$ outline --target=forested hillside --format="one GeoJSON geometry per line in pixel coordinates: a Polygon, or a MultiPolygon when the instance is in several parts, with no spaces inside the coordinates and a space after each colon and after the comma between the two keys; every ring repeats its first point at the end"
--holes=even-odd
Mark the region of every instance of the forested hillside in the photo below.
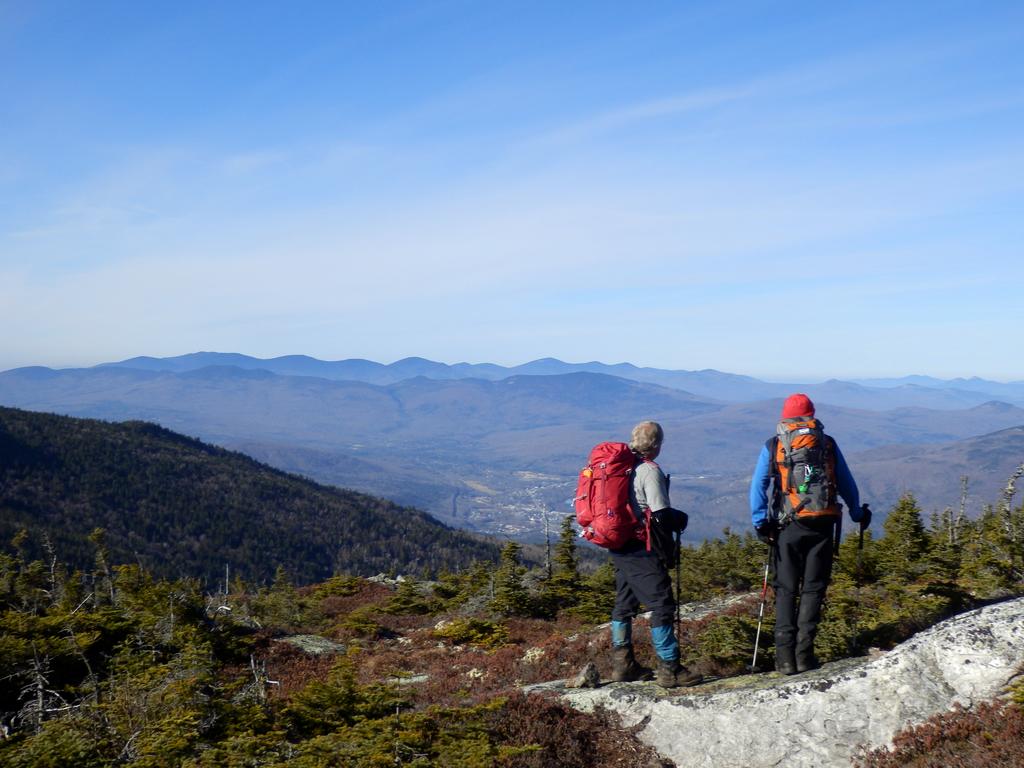
{"type": "Polygon", "coordinates": [[[364,576],[391,570],[425,574],[464,566],[475,560],[497,560],[497,548],[483,539],[449,529],[424,513],[366,495],[325,486],[274,469],[248,458],[144,422],[111,423],[0,408],[0,540],[9,541],[22,527],[30,533],[30,542],[48,542],[59,558],[78,568],[91,564],[96,549],[88,540],[94,529],[103,528],[110,556],[117,562],[137,562],[160,577],[223,577],[225,567],[251,581],[266,580],[282,565],[297,583],[309,583],[342,572],[364,576]]]}

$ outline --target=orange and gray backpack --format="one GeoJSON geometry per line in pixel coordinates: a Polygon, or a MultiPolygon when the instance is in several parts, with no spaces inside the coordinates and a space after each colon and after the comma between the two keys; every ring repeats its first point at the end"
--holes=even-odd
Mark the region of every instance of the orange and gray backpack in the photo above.
{"type": "Polygon", "coordinates": [[[797,417],[781,420],[777,426],[777,435],[768,441],[769,454],[772,458],[774,481],[773,507],[779,520],[783,524],[793,519],[835,517],[841,514],[838,503],[835,464],[835,442],[823,432],[822,423],[813,417],[797,417]]]}

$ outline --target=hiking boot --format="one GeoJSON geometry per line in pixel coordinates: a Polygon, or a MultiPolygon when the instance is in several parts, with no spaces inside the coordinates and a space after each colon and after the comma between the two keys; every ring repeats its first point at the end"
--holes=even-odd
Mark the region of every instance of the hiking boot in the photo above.
{"type": "Polygon", "coordinates": [[[702,681],[702,675],[691,671],[686,667],[680,664],[678,660],[667,660],[659,659],[655,675],[655,682],[664,688],[685,687],[694,685],[702,681]]]}
{"type": "Polygon", "coordinates": [[[611,676],[612,682],[630,682],[650,679],[652,670],[638,663],[635,658],[632,646],[615,646],[613,650],[613,664],[611,676]]]}
{"type": "Polygon", "coordinates": [[[797,674],[798,670],[795,658],[795,653],[793,647],[776,647],[776,671],[784,675],[792,675],[797,674]]]}
{"type": "Polygon", "coordinates": [[[797,653],[795,661],[796,671],[800,673],[811,670],[816,669],[820,667],[820,663],[812,650],[797,653]]]}

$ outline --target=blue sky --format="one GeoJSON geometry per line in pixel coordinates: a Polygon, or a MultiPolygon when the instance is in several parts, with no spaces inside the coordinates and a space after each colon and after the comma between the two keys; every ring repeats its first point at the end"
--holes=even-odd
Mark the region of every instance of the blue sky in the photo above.
{"type": "Polygon", "coordinates": [[[0,321],[0,367],[86,365],[143,354],[162,356],[202,350],[390,361],[413,354],[443,361],[518,363],[545,356],[690,369],[709,368],[784,380],[919,374],[1021,379],[1024,318],[1024,7],[1019,3],[640,3],[46,2],[0,2],[0,321]]]}

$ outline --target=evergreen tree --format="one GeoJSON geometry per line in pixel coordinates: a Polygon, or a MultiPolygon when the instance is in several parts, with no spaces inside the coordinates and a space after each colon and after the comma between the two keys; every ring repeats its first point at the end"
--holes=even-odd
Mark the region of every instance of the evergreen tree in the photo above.
{"type": "Polygon", "coordinates": [[[417,580],[410,576],[399,581],[394,595],[383,609],[384,612],[397,615],[421,615],[428,614],[441,607],[439,601],[435,599],[429,599],[424,596],[422,586],[417,580]]]}
{"type": "Polygon", "coordinates": [[[582,585],[579,570],[579,560],[576,548],[576,532],[573,515],[567,515],[562,522],[553,560],[553,574],[542,585],[542,602],[549,611],[554,613],[561,609],[571,607],[579,602],[582,585]]]}
{"type": "Polygon", "coordinates": [[[958,526],[952,510],[947,507],[942,513],[933,516],[927,535],[928,542],[925,574],[929,593],[947,598],[950,602],[950,607],[954,609],[960,608],[966,601],[966,594],[959,583],[962,555],[961,533],[962,523],[958,526]]]}
{"type": "Polygon", "coordinates": [[[579,582],[579,560],[576,548],[576,540],[575,515],[565,515],[560,530],[559,542],[556,547],[554,560],[555,568],[555,574],[565,574],[567,579],[571,582],[579,582]]]}
{"type": "Polygon", "coordinates": [[[523,582],[523,576],[526,570],[519,563],[519,558],[522,548],[516,541],[509,541],[502,550],[500,564],[495,576],[494,587],[494,595],[490,605],[491,609],[503,615],[529,615],[531,607],[529,594],[523,582]]]}
{"type": "Polygon", "coordinates": [[[578,604],[569,610],[571,614],[585,621],[596,624],[606,622],[610,619],[616,596],[616,583],[614,565],[609,559],[584,580],[578,596],[578,604]]]}
{"type": "Polygon", "coordinates": [[[298,623],[300,614],[300,603],[298,595],[284,566],[278,566],[273,583],[269,589],[261,589],[253,604],[254,612],[262,624],[278,628],[290,628],[298,623]]]}
{"type": "Polygon", "coordinates": [[[314,680],[294,696],[292,701],[284,708],[283,717],[293,737],[306,738],[336,731],[343,725],[351,725],[362,720],[382,718],[394,713],[397,707],[409,705],[393,688],[383,685],[361,686],[357,683],[353,661],[346,657],[342,657],[337,660],[328,673],[325,680],[314,680]]]}
{"type": "Polygon", "coordinates": [[[712,594],[725,594],[759,588],[762,580],[766,547],[748,530],[742,537],[727,527],[723,531],[723,539],[706,540],[697,548],[687,547],[682,550],[680,564],[681,594],[683,601],[705,599],[712,594]]]}
{"type": "Polygon", "coordinates": [[[963,581],[972,594],[983,597],[1002,594],[1019,589],[1024,578],[1019,569],[1023,554],[1008,533],[1008,528],[1024,534],[1024,506],[1006,513],[1006,500],[1000,510],[987,504],[977,521],[969,521],[965,527],[962,565],[963,581]]]}
{"type": "Polygon", "coordinates": [[[879,574],[884,579],[891,582],[907,584],[917,581],[924,573],[927,563],[928,542],[921,516],[921,512],[913,495],[909,493],[902,496],[890,512],[883,524],[884,535],[877,545],[879,574]]]}
{"type": "Polygon", "coordinates": [[[904,494],[892,509],[883,524],[883,537],[872,546],[872,560],[879,580],[862,593],[861,639],[868,644],[889,645],[899,642],[913,632],[928,626],[944,617],[961,602],[962,594],[956,583],[958,570],[958,545],[953,545],[956,523],[951,513],[934,518],[930,531],[926,531],[921,518],[921,513],[913,494],[904,494]]]}
{"type": "MultiPolygon", "coordinates": [[[[491,590],[494,572],[494,563],[479,560],[473,562],[468,568],[454,573],[446,572],[439,575],[438,582],[434,585],[433,592],[434,596],[442,601],[444,607],[450,610],[459,607],[475,597],[483,595],[491,590]]],[[[488,594],[488,599],[493,595],[488,594]]]]}

